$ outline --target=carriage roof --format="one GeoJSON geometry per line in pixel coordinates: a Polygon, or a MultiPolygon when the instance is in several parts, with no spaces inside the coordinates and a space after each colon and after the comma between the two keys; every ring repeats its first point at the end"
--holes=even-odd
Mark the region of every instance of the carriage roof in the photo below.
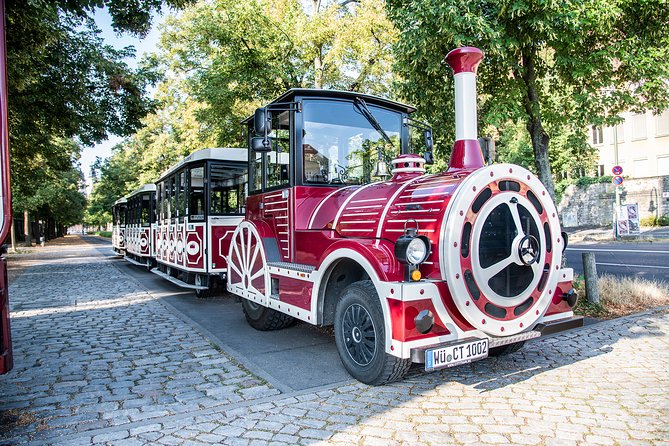
{"type": "Polygon", "coordinates": [[[206,148],[194,152],[184,158],[179,162],[164,172],[156,181],[156,183],[178,170],[184,166],[195,162],[208,160],[225,161],[246,164],[248,161],[248,153],[246,148],[206,148]]]}
{"type": "Polygon", "coordinates": [[[147,192],[155,192],[156,190],[156,185],[153,183],[149,183],[141,186],[136,189],[127,195],[126,198],[127,199],[131,198],[139,194],[147,192]]]}
{"type": "MultiPolygon", "coordinates": [[[[331,99],[340,99],[353,100],[356,98],[361,98],[370,104],[380,106],[410,114],[416,111],[415,107],[409,105],[372,95],[349,91],[335,90],[313,89],[294,88],[289,90],[266,105],[271,107],[272,104],[290,102],[294,101],[296,97],[307,97],[331,99]]],[[[253,120],[253,114],[242,122],[246,124],[253,120]]]]}

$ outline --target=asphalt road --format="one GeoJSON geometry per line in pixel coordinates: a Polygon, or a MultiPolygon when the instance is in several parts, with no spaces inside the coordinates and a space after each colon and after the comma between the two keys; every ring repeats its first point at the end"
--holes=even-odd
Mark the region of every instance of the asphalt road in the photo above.
{"type": "Polygon", "coordinates": [[[582,274],[583,270],[582,263],[582,253],[592,251],[595,255],[598,275],[604,273],[623,276],[635,276],[655,280],[669,281],[669,242],[663,243],[605,243],[575,244],[568,247],[566,253],[568,266],[574,268],[575,274],[582,274]]]}

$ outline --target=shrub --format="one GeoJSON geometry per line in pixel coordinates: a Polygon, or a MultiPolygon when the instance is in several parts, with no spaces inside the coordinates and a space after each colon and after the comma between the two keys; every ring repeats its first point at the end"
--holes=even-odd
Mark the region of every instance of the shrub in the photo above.
{"type": "Polygon", "coordinates": [[[643,226],[669,226],[669,216],[658,216],[660,217],[652,216],[649,217],[645,217],[640,220],[640,224],[643,226]]]}

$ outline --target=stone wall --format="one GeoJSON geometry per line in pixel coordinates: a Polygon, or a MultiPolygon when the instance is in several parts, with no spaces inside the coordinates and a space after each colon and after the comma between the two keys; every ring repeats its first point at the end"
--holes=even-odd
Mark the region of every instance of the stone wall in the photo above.
{"type": "MultiPolygon", "coordinates": [[[[568,228],[579,227],[608,226],[612,225],[613,207],[615,200],[615,187],[611,182],[586,186],[569,186],[563,195],[558,207],[563,227],[568,228]]],[[[663,198],[663,192],[669,195],[669,176],[661,176],[635,179],[627,179],[620,188],[621,204],[628,204],[639,203],[640,218],[652,216],[669,216],[669,198],[663,198]]]]}

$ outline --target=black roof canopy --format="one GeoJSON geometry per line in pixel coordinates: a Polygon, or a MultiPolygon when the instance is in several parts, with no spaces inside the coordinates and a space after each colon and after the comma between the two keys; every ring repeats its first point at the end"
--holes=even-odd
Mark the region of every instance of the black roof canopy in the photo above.
{"type": "MultiPolygon", "coordinates": [[[[287,91],[274,100],[267,104],[267,106],[278,103],[293,102],[296,97],[305,97],[341,99],[352,100],[358,97],[370,104],[379,106],[409,114],[416,111],[415,107],[376,96],[349,91],[317,89],[294,88],[287,91]]],[[[253,119],[253,114],[242,122],[246,124],[253,119]]]]}

